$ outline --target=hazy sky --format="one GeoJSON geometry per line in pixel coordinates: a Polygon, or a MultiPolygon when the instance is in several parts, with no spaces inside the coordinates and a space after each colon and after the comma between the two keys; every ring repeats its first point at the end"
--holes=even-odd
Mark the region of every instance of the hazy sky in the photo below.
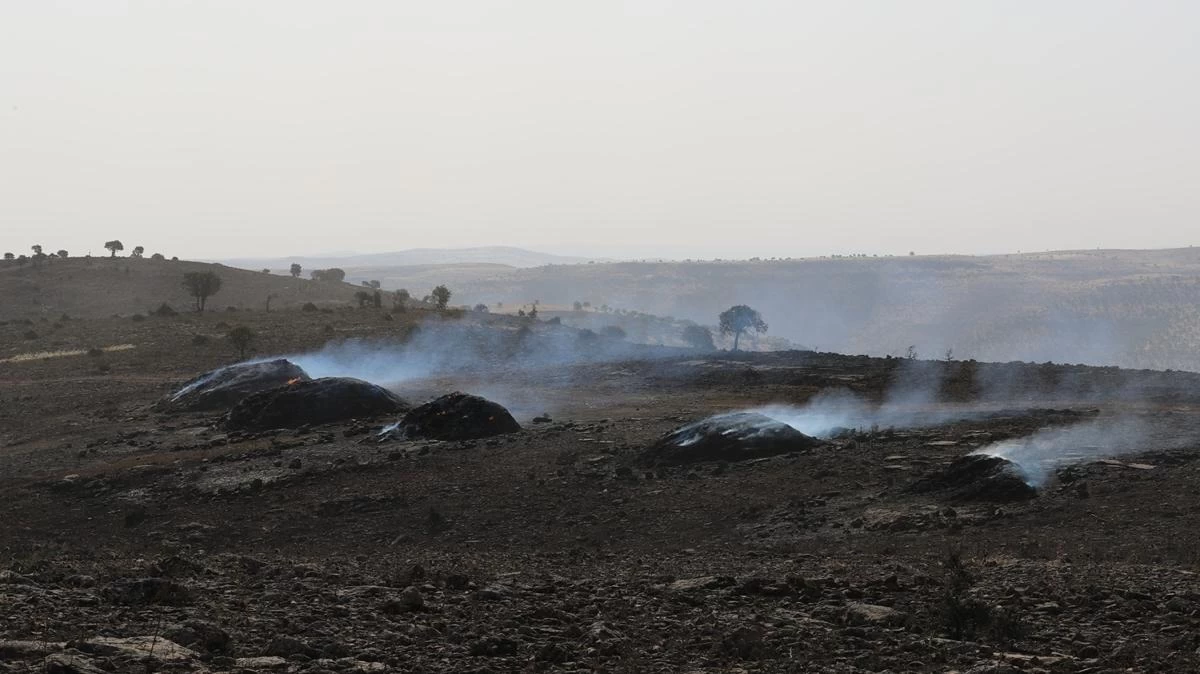
{"type": "Polygon", "coordinates": [[[834,252],[1003,252],[1052,248],[1157,247],[1200,244],[1200,39],[1200,3],[1161,0],[797,2],[550,0],[465,1],[157,0],[147,2],[0,0],[0,249],[27,252],[31,243],[100,255],[106,238],[185,258],[506,244],[587,255],[732,256],[818,255],[834,252]]]}

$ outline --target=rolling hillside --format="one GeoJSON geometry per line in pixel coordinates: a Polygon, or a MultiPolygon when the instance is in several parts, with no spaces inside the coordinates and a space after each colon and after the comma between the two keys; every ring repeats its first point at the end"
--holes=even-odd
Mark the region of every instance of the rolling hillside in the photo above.
{"type": "Polygon", "coordinates": [[[294,263],[301,264],[305,269],[336,267],[345,269],[365,267],[373,268],[442,265],[499,265],[515,268],[524,268],[555,264],[572,264],[588,262],[587,258],[557,255],[508,246],[491,246],[464,248],[422,248],[380,253],[339,255],[323,255],[268,258],[246,258],[224,259],[218,261],[230,266],[253,270],[267,268],[284,272],[294,263]]]}
{"type": "Polygon", "coordinates": [[[313,302],[317,304],[351,302],[359,289],[348,283],[322,282],[232,268],[216,264],[123,257],[119,258],[89,258],[51,259],[38,267],[0,261],[0,320],[59,316],[63,314],[83,318],[145,313],[165,302],[178,311],[188,311],[194,302],[182,285],[184,273],[196,271],[214,271],[222,278],[222,288],[209,301],[210,311],[229,307],[263,309],[270,295],[273,309],[313,302]]]}

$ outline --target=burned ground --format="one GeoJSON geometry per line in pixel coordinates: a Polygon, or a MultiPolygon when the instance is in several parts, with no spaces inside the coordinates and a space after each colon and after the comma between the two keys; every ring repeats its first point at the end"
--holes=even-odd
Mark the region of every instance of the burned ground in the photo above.
{"type": "MultiPolygon", "coordinates": [[[[1166,437],[1190,437],[1200,429],[1200,387],[1197,375],[1021,364],[931,363],[937,396],[914,404],[929,415],[964,403],[988,412],[922,428],[859,428],[803,452],[681,466],[647,466],[642,454],[668,432],[711,415],[776,403],[801,405],[823,389],[844,388],[877,402],[914,366],[901,361],[806,353],[687,355],[549,368],[504,361],[490,371],[437,375],[392,387],[403,399],[424,400],[458,389],[488,393],[524,423],[545,410],[554,420],[486,440],[376,440],[386,418],[252,432],[225,432],[215,412],[162,413],[152,405],[195,374],[222,364],[216,346],[190,346],[191,334],[216,331],[197,316],[172,321],[67,321],[56,332],[67,348],[82,336],[137,348],[112,353],[13,361],[0,372],[0,603],[8,607],[0,627],[0,671],[65,671],[71,659],[117,672],[151,667],[181,671],[972,671],[1195,671],[1197,667],[1200,445],[1150,439],[1130,454],[1064,466],[1030,499],[1000,503],[911,488],[994,443],[1117,413],[1137,416],[1166,437]]],[[[371,311],[307,317],[279,312],[239,318],[289,326],[288,337],[270,336],[273,353],[293,353],[330,339],[322,325],[356,336],[403,330],[405,317],[387,322],[371,311]]]]}

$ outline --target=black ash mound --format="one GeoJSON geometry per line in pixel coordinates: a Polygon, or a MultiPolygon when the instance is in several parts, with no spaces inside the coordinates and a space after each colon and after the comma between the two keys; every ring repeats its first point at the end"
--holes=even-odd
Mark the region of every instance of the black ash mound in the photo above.
{"type": "Polygon", "coordinates": [[[761,414],[748,412],[738,412],[714,416],[678,429],[661,438],[646,454],[647,460],[662,464],[680,464],[705,461],[736,461],[782,454],[810,449],[825,443],[798,431],[788,425],[761,414]]]}
{"type": "Polygon", "coordinates": [[[1019,465],[1001,457],[982,454],[969,454],[955,460],[944,469],[913,484],[910,490],[919,493],[937,492],[949,500],[961,502],[1013,502],[1031,499],[1037,496],[1037,490],[1027,483],[1025,474],[1019,465]]]}
{"type": "Polygon", "coordinates": [[[306,372],[298,366],[285,359],[278,359],[269,361],[237,364],[217,369],[203,374],[187,382],[176,392],[159,402],[158,408],[163,410],[192,411],[227,409],[252,394],[271,389],[293,382],[311,380],[306,372]]]}
{"type": "Polygon", "coordinates": [[[454,392],[412,409],[392,430],[408,438],[421,438],[451,441],[476,439],[517,432],[522,429],[506,408],[479,396],[454,392]]]}
{"type": "Polygon", "coordinates": [[[393,393],[381,387],[361,380],[350,378],[330,377],[296,382],[251,395],[232,408],[226,417],[225,426],[230,430],[263,430],[277,428],[294,428],[306,425],[329,423],[357,418],[368,418],[405,411],[409,406],[393,393]]]}

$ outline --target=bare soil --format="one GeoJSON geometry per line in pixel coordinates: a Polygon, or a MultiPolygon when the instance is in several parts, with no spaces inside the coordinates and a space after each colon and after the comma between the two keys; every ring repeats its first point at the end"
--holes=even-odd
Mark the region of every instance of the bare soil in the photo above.
{"type": "MultiPolygon", "coordinates": [[[[1192,374],[1026,364],[926,363],[805,352],[696,355],[662,351],[651,358],[546,369],[506,360],[489,369],[400,383],[392,389],[413,404],[450,391],[504,391],[522,431],[489,439],[454,442],[379,440],[377,432],[399,418],[383,417],[257,433],[229,433],[218,428],[220,413],[167,413],[153,407],[163,395],[200,372],[234,360],[215,323],[235,319],[260,331],[260,356],[315,348],[335,336],[401,335],[424,311],[384,320],[376,310],[313,314],[295,310],[165,318],[70,320],[43,327],[59,350],[130,344],[133,348],[96,355],[62,355],[0,363],[0,671],[422,672],[581,671],[643,672],[1198,671],[1200,640],[1200,446],[1178,441],[1200,431],[1200,377],[1192,374]],[[990,413],[930,427],[859,429],[807,450],[746,461],[651,466],[644,452],[667,432],[710,415],[776,402],[802,404],[823,389],[846,388],[876,402],[915,371],[940,382],[933,399],[914,404],[932,417],[967,404],[990,413]],[[1001,503],[960,500],[911,488],[981,446],[1097,415],[1133,414],[1157,430],[1146,446],[1062,468],[1032,499],[1001,503]]],[[[0,358],[51,348],[26,344],[24,325],[0,325],[0,358]]]]}

